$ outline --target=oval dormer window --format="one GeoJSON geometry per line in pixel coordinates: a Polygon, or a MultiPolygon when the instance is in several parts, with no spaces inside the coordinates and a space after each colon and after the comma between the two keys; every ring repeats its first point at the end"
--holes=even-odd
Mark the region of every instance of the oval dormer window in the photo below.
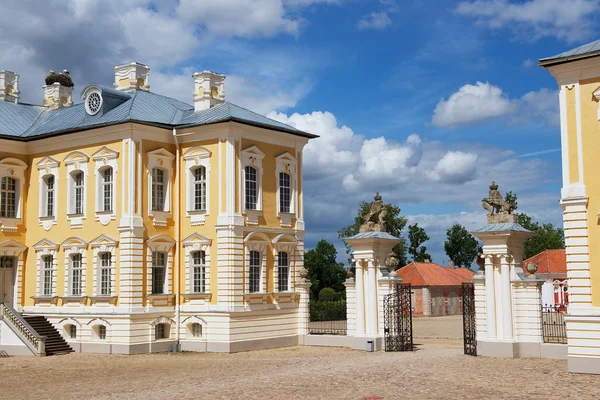
{"type": "Polygon", "coordinates": [[[86,110],[89,115],[95,115],[101,110],[103,100],[101,95],[99,91],[94,91],[89,93],[85,101],[85,106],[86,110]]]}

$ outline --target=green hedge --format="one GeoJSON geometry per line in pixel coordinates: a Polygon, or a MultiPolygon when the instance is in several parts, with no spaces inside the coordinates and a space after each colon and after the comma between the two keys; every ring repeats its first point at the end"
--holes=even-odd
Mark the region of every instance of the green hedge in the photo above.
{"type": "Polygon", "coordinates": [[[311,300],[309,303],[310,317],[310,321],[325,321],[346,320],[346,300],[330,301],[315,301],[311,300]]]}

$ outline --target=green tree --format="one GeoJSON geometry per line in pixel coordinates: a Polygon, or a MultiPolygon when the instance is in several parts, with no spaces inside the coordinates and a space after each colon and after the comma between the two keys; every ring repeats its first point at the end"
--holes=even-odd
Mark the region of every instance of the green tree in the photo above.
{"type": "MultiPolygon", "coordinates": [[[[405,266],[408,262],[407,257],[407,246],[406,239],[402,238],[402,232],[408,220],[400,215],[401,210],[397,205],[386,204],[385,206],[388,212],[385,218],[388,233],[396,237],[401,238],[401,242],[395,246],[394,245],[393,251],[396,257],[399,261],[399,267],[405,266]]],[[[355,218],[354,223],[339,230],[337,235],[341,239],[350,237],[359,233],[360,226],[362,223],[361,216],[370,210],[371,204],[363,201],[359,205],[357,214],[355,218]]],[[[346,252],[349,256],[349,262],[352,263],[351,259],[352,249],[346,242],[346,252]]]]}
{"type": "Polygon", "coordinates": [[[312,282],[311,290],[313,298],[317,298],[320,291],[324,288],[331,288],[337,292],[343,292],[345,289],[344,282],[346,279],[346,271],[343,263],[336,262],[337,256],[337,251],[333,245],[325,240],[320,240],[315,248],[307,251],[304,256],[304,265],[308,272],[308,279],[312,282]]]}
{"type": "Polygon", "coordinates": [[[476,238],[468,232],[466,228],[459,224],[454,224],[447,232],[447,239],[444,244],[445,251],[448,256],[454,263],[458,267],[470,268],[475,258],[480,253],[481,248],[476,238]]]}
{"type": "MultiPolygon", "coordinates": [[[[556,227],[551,223],[541,224],[535,221],[528,215],[524,213],[516,213],[517,222],[526,229],[534,232],[534,235],[527,240],[524,245],[525,249],[525,259],[532,257],[548,249],[565,249],[565,243],[564,232],[562,228],[556,227]]],[[[517,210],[517,195],[509,191],[506,195],[506,201],[511,201],[514,206],[513,209],[517,210]]]]}
{"type": "Polygon", "coordinates": [[[525,242],[525,259],[532,257],[548,249],[565,249],[565,243],[564,232],[562,228],[556,227],[550,223],[542,224],[533,221],[531,217],[523,213],[517,213],[517,219],[518,223],[525,228],[534,232],[534,235],[525,242]]]}
{"type": "Polygon", "coordinates": [[[505,197],[505,201],[510,204],[513,211],[517,209],[518,208],[517,195],[515,194],[511,191],[510,191],[506,193],[505,197]]]}
{"type": "Polygon", "coordinates": [[[427,252],[427,248],[421,245],[431,238],[425,232],[424,228],[420,227],[416,223],[409,226],[408,239],[409,239],[408,254],[410,254],[415,262],[424,262],[427,260],[431,260],[431,256],[427,252]]]}

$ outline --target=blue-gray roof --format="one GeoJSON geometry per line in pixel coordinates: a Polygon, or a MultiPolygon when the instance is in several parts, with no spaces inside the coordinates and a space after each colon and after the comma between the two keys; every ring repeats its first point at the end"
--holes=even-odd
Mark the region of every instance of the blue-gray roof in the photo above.
{"type": "Polygon", "coordinates": [[[577,59],[586,58],[595,56],[600,55],[600,40],[597,40],[578,47],[550,57],[539,59],[539,66],[546,66],[563,63],[577,59]]]}
{"type": "Polygon", "coordinates": [[[474,233],[497,232],[512,231],[528,233],[534,233],[531,231],[526,229],[518,223],[506,223],[502,224],[488,224],[481,228],[471,232],[474,233]]]}
{"type": "Polygon", "coordinates": [[[123,92],[108,88],[97,86],[102,92],[104,103],[101,111],[94,116],[87,114],[83,102],[72,106],[52,109],[46,107],[0,101],[0,136],[21,140],[31,140],[56,134],[127,122],[135,122],[168,127],[196,126],[231,121],[282,131],[309,138],[318,137],[228,102],[224,102],[206,110],[195,112],[193,106],[175,99],[142,90],[123,92]]]}
{"type": "Polygon", "coordinates": [[[376,238],[378,239],[397,240],[399,241],[400,239],[386,232],[361,232],[349,238],[344,238],[344,240],[353,239],[372,239],[376,238]]]}

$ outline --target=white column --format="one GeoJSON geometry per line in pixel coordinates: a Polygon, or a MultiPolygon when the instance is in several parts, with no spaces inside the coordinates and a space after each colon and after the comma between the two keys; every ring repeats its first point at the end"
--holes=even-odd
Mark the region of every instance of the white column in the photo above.
{"type": "Polygon", "coordinates": [[[301,279],[296,282],[296,290],[300,293],[300,297],[298,311],[298,335],[308,335],[308,324],[310,320],[309,309],[309,302],[311,282],[305,279],[301,279]]]}
{"type": "Polygon", "coordinates": [[[487,328],[487,339],[495,339],[497,335],[496,330],[495,293],[495,287],[493,267],[491,256],[485,256],[485,280],[486,302],[487,328]]]}
{"type": "Polygon", "coordinates": [[[356,329],[355,331],[357,336],[365,334],[365,313],[364,315],[365,308],[365,304],[364,281],[363,276],[364,270],[361,259],[355,260],[356,264],[355,278],[356,282],[356,329]]]}
{"type": "Polygon", "coordinates": [[[514,339],[513,338],[512,310],[510,273],[509,258],[511,256],[501,256],[501,277],[502,311],[502,317],[503,339],[508,340],[514,339]]]}
{"type": "Polygon", "coordinates": [[[375,259],[368,259],[367,280],[367,306],[366,310],[367,328],[367,335],[378,335],[377,322],[377,315],[378,311],[377,304],[377,293],[376,272],[375,259]]]}

